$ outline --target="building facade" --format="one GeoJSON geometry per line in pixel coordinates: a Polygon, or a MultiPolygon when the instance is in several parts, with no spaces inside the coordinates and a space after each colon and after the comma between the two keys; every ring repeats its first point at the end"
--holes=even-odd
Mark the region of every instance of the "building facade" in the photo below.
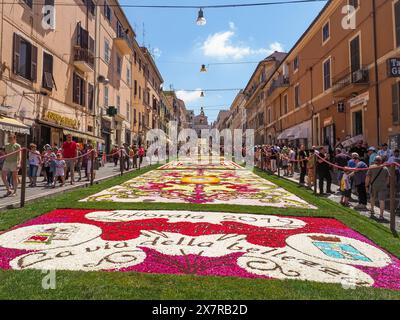
{"type": "Polygon", "coordinates": [[[265,86],[267,92],[266,107],[270,112],[266,119],[266,132],[270,139],[308,145],[325,145],[333,148],[338,138],[346,145],[362,140],[372,145],[378,145],[388,141],[393,147],[400,147],[399,104],[399,74],[398,69],[400,54],[400,2],[388,0],[364,1],[343,1],[329,1],[314,21],[268,80],[265,86]],[[289,85],[282,85],[282,75],[289,81],[289,85]]]}

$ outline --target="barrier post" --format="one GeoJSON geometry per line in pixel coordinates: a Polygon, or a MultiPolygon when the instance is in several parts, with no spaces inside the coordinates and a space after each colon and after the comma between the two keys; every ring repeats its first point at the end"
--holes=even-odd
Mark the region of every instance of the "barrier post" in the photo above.
{"type": "Polygon", "coordinates": [[[313,167],[314,175],[314,195],[318,194],[317,193],[317,164],[318,158],[316,153],[314,153],[314,169],[313,167]]]}
{"type": "Polygon", "coordinates": [[[122,177],[124,170],[124,166],[123,151],[121,147],[120,152],[120,173],[122,177]]]}
{"type": "Polygon", "coordinates": [[[390,168],[390,228],[392,232],[396,232],[396,225],[395,221],[396,217],[395,213],[396,211],[395,203],[396,191],[396,169],[395,165],[391,165],[390,168]]]}
{"type": "Polygon", "coordinates": [[[94,155],[95,155],[94,149],[92,149],[90,156],[91,165],[90,176],[90,185],[92,186],[94,182],[94,163],[95,159],[94,155]]]}
{"type": "Polygon", "coordinates": [[[24,207],[25,206],[26,192],[26,187],[27,167],[27,149],[25,148],[23,148],[21,152],[21,170],[22,174],[21,185],[20,206],[20,207],[24,207]]]}

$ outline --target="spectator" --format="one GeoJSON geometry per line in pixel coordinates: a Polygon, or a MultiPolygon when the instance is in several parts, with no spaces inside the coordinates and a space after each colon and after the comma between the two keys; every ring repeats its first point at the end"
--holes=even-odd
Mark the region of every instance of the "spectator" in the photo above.
{"type": "Polygon", "coordinates": [[[114,145],[114,146],[111,152],[113,158],[114,166],[116,167],[118,165],[118,161],[120,156],[120,152],[118,146],[114,145]]]}
{"type": "MultiPolygon", "coordinates": [[[[367,200],[367,194],[365,185],[366,179],[366,170],[361,170],[359,171],[355,171],[353,174],[353,179],[358,195],[358,200],[359,202],[357,206],[355,206],[355,209],[362,210],[366,210],[367,200]]],[[[356,165],[355,169],[364,169],[368,168],[368,167],[365,162],[361,161],[360,156],[356,153],[352,153],[352,157],[356,165]]]]}
{"type": "Polygon", "coordinates": [[[145,151],[144,147],[140,145],[138,150],[139,162],[139,170],[141,167],[141,163],[142,165],[144,154],[145,156],[145,151]]]}
{"type": "Polygon", "coordinates": [[[87,152],[93,152],[93,164],[92,161],[92,155],[90,154],[88,154],[87,168],[87,181],[90,181],[91,177],[91,173],[92,167],[93,165],[93,179],[95,179],[96,173],[96,172],[99,168],[98,162],[97,159],[98,155],[96,151],[96,150],[93,149],[93,145],[89,143],[88,147],[87,152]]]}
{"type": "MultiPolygon", "coordinates": [[[[388,163],[396,163],[400,165],[400,151],[399,149],[395,149],[392,156],[388,159],[388,163]]],[[[396,171],[396,185],[399,186],[400,184],[400,166],[396,166],[395,173],[396,171]]]]}
{"type": "Polygon", "coordinates": [[[308,155],[304,145],[301,145],[300,150],[298,156],[299,163],[300,169],[300,176],[299,183],[301,184],[305,184],[305,177],[307,173],[307,163],[308,155]]]}
{"type": "Polygon", "coordinates": [[[330,165],[325,161],[329,161],[329,157],[327,153],[326,152],[324,147],[319,148],[319,158],[317,161],[317,173],[319,181],[319,191],[322,196],[324,193],[324,180],[326,180],[327,186],[327,194],[332,193],[331,189],[332,177],[331,179],[330,169],[330,165]]]}
{"type": "Polygon", "coordinates": [[[50,167],[50,156],[52,153],[51,147],[48,143],[44,146],[44,150],[42,154],[42,165],[44,170],[44,174],[45,178],[43,182],[46,182],[46,187],[49,187],[51,184],[49,177],[50,167]]]}
{"type": "MultiPolygon", "coordinates": [[[[67,174],[68,170],[70,172],[71,176],[71,185],[73,185],[75,181],[74,177],[75,163],[75,159],[73,158],[76,158],[78,154],[78,150],[76,142],[72,140],[72,135],[68,134],[66,138],[67,138],[62,147],[62,155],[65,160],[65,175],[61,176],[63,180],[67,174]]],[[[59,159],[58,157],[57,155],[57,159],[59,159]]]]}
{"type": "Polygon", "coordinates": [[[60,179],[61,181],[61,187],[64,186],[65,181],[65,177],[66,165],[67,167],[66,161],[62,159],[62,157],[61,153],[58,153],[56,157],[56,160],[54,160],[54,163],[55,175],[53,183],[53,188],[55,188],[57,180],[60,179]]]}
{"type": "MultiPolygon", "coordinates": [[[[335,152],[335,159],[334,161],[336,165],[343,168],[346,167],[350,158],[347,154],[344,153],[342,149],[337,148],[335,152]]],[[[336,174],[337,182],[340,183],[341,182],[343,173],[343,169],[338,168],[336,171],[337,175],[336,174]]]]}
{"type": "Polygon", "coordinates": [[[351,188],[352,190],[350,179],[351,172],[350,171],[345,169],[341,178],[340,183],[340,189],[342,193],[342,197],[340,203],[344,206],[348,207],[349,205],[349,201],[351,197],[351,188]]]}
{"type": "Polygon", "coordinates": [[[36,144],[32,143],[30,145],[30,151],[28,152],[29,170],[28,176],[30,181],[29,187],[36,187],[38,170],[39,167],[42,163],[41,155],[37,148],[36,144]]]}
{"type": "Polygon", "coordinates": [[[370,201],[371,209],[370,207],[371,217],[374,217],[375,212],[374,210],[375,204],[375,200],[378,199],[379,203],[380,213],[379,220],[383,221],[384,219],[385,201],[388,194],[388,188],[390,176],[390,172],[386,166],[381,166],[384,162],[382,156],[377,156],[375,159],[375,164],[371,165],[368,171],[365,184],[366,184],[366,187],[369,187],[370,197],[370,201]]]}
{"type": "Polygon", "coordinates": [[[307,184],[309,188],[313,187],[315,184],[315,158],[314,153],[315,155],[315,150],[313,149],[311,150],[310,151],[309,158],[307,162],[307,184]]]}
{"type": "Polygon", "coordinates": [[[21,153],[20,151],[21,147],[16,141],[16,134],[9,134],[8,139],[8,143],[5,147],[5,155],[11,154],[6,157],[3,164],[2,173],[2,179],[7,191],[5,196],[15,196],[17,191],[18,185],[18,171],[20,167],[21,153]],[[10,173],[12,177],[12,184],[9,184],[7,177],[10,173]]]}
{"type": "Polygon", "coordinates": [[[388,160],[393,154],[392,150],[388,149],[388,145],[389,144],[386,143],[382,144],[382,148],[377,152],[377,155],[381,157],[383,162],[387,162],[388,160]]]}
{"type": "Polygon", "coordinates": [[[377,155],[378,155],[376,150],[375,147],[371,147],[369,148],[368,149],[368,154],[367,152],[368,158],[368,165],[371,165],[375,163],[375,159],[377,155]]]}

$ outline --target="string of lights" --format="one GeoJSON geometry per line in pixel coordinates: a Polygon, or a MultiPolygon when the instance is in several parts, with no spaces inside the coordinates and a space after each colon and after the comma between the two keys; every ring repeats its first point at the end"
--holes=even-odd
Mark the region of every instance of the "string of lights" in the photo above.
{"type": "MultiPolygon", "coordinates": [[[[286,0],[284,1],[270,1],[266,2],[246,3],[217,4],[213,5],[151,5],[129,4],[115,4],[97,3],[92,5],[101,7],[104,6],[112,7],[133,8],[165,9],[196,9],[200,8],[205,9],[217,9],[230,8],[253,7],[267,6],[278,5],[284,5],[295,4],[310,3],[325,2],[329,0],[286,0]]],[[[55,1],[55,6],[86,6],[85,3],[80,4],[72,2],[61,2],[55,1]]],[[[11,1],[7,1],[1,2],[4,4],[14,4],[19,3],[19,0],[11,1]]],[[[43,2],[32,1],[32,5],[43,5],[43,2]]]]}

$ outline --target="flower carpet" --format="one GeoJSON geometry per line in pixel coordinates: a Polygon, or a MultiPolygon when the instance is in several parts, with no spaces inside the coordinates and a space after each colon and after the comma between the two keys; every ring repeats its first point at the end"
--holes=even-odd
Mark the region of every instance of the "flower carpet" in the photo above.
{"type": "Polygon", "coordinates": [[[185,170],[192,169],[208,169],[231,170],[240,170],[245,169],[238,164],[232,161],[220,159],[213,161],[208,161],[208,159],[204,159],[207,161],[201,162],[202,161],[182,160],[178,160],[172,161],[159,167],[158,170],[166,170],[187,169],[185,170]]]}
{"type": "Polygon", "coordinates": [[[200,168],[194,169],[164,170],[153,170],[119,185],[107,189],[80,201],[85,202],[99,202],[103,201],[112,202],[158,202],[181,203],[210,204],[227,204],[250,205],[280,207],[291,207],[313,209],[317,209],[295,195],[247,170],[230,170],[206,169],[200,168]]]}
{"type": "Polygon", "coordinates": [[[290,279],[400,290],[400,261],[366,238],[335,219],[327,218],[276,216],[211,212],[122,210],[117,211],[80,210],[63,209],[48,213],[0,234],[0,268],[22,270],[29,269],[136,272],[165,274],[239,277],[244,278],[290,279]]]}

